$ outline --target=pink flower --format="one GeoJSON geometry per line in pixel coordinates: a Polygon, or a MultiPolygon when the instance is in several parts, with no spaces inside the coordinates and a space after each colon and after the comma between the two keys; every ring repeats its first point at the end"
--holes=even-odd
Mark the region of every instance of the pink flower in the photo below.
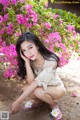
{"type": "Polygon", "coordinates": [[[5,30],[4,27],[0,30],[0,34],[4,34],[5,30]]]}
{"type": "Polygon", "coordinates": [[[66,52],[60,52],[62,53],[58,53],[60,54],[59,58],[60,58],[59,64],[61,67],[68,63],[69,62],[69,58],[71,54],[70,54],[66,52]]]}
{"type": "Polygon", "coordinates": [[[6,46],[6,42],[2,42],[2,46],[5,47],[6,46]]]}
{"type": "Polygon", "coordinates": [[[16,5],[17,4],[17,0],[11,0],[11,4],[16,5]]]}
{"type": "Polygon", "coordinates": [[[31,28],[33,25],[36,26],[38,18],[37,19],[37,14],[35,13],[36,12],[31,9],[32,7],[32,5],[26,5],[25,8],[26,8],[26,12],[27,12],[25,16],[21,15],[23,14],[19,14],[15,17],[17,17],[17,20],[19,24],[23,24],[27,26],[29,28],[31,28]]]}
{"type": "Polygon", "coordinates": [[[20,4],[21,3],[25,1],[27,0],[19,0],[20,4]]]}
{"type": "Polygon", "coordinates": [[[17,32],[13,35],[16,37],[19,37],[21,34],[21,32],[17,32]]]}
{"type": "Polygon", "coordinates": [[[32,26],[32,23],[26,23],[25,25],[29,28],[33,27],[32,26]]]}
{"type": "Polygon", "coordinates": [[[0,42],[2,42],[2,38],[0,38],[0,42]]]}
{"type": "Polygon", "coordinates": [[[54,45],[53,44],[49,46],[49,49],[52,53],[53,51],[54,45]]]}
{"type": "Polygon", "coordinates": [[[54,43],[61,42],[61,37],[58,32],[53,32],[48,35],[48,39],[50,44],[54,43]]]}
{"type": "Polygon", "coordinates": [[[26,11],[30,11],[31,10],[33,6],[31,5],[25,5],[26,11]]]}
{"type": "Polygon", "coordinates": [[[18,23],[20,24],[24,24],[25,22],[25,20],[22,14],[17,14],[19,15],[16,15],[18,23]]]}
{"type": "Polygon", "coordinates": [[[66,47],[65,44],[61,43],[59,45],[60,49],[61,48],[65,51],[66,51],[66,47]]]}
{"type": "Polygon", "coordinates": [[[44,26],[49,30],[51,28],[51,24],[49,23],[42,23],[43,27],[44,26]]]}
{"type": "Polygon", "coordinates": [[[74,29],[73,33],[75,39],[76,37],[76,31],[74,29]]]}
{"type": "Polygon", "coordinates": [[[43,41],[46,43],[49,43],[49,40],[47,39],[43,41]]]}
{"type": "Polygon", "coordinates": [[[15,57],[16,56],[17,56],[16,50],[15,46],[16,48],[16,46],[12,44],[11,43],[9,47],[11,54],[11,56],[15,57]]]}
{"type": "Polygon", "coordinates": [[[59,22],[61,26],[63,22],[63,21],[60,17],[59,22]]]}
{"type": "Polygon", "coordinates": [[[77,97],[78,95],[78,93],[76,91],[72,93],[72,97],[77,97]]]}
{"type": "Polygon", "coordinates": [[[4,10],[5,11],[8,5],[9,1],[10,0],[0,0],[0,3],[5,7],[3,8],[4,10]]]}
{"type": "Polygon", "coordinates": [[[46,9],[48,6],[48,2],[46,2],[45,5],[46,9]]]}
{"type": "Polygon", "coordinates": [[[60,15],[56,14],[52,17],[55,19],[59,17],[58,16],[60,15]]]}
{"type": "Polygon", "coordinates": [[[3,60],[0,56],[0,62],[4,61],[3,60]]]}
{"type": "Polygon", "coordinates": [[[0,14],[0,23],[2,23],[3,22],[3,18],[0,14]]]}
{"type": "Polygon", "coordinates": [[[5,71],[3,75],[4,75],[5,78],[12,77],[14,73],[12,70],[13,69],[9,69],[5,71]]]}
{"type": "Polygon", "coordinates": [[[14,31],[13,25],[14,24],[10,23],[7,28],[7,33],[11,35],[14,31]]]}
{"type": "Polygon", "coordinates": [[[71,25],[67,25],[68,32],[73,32],[71,31],[75,30],[75,27],[71,25]]]}
{"type": "Polygon", "coordinates": [[[3,18],[3,21],[6,22],[8,18],[8,14],[5,14],[3,18]]]}

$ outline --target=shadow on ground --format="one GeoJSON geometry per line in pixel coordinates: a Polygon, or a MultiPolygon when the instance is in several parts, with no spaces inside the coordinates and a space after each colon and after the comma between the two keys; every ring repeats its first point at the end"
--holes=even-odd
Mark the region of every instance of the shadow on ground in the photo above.
{"type": "MultiPolygon", "coordinates": [[[[62,120],[79,120],[80,118],[80,87],[78,83],[72,80],[64,78],[62,78],[63,81],[65,85],[67,91],[65,97],[61,98],[59,101],[59,105],[61,109],[62,110],[63,116],[62,120]],[[74,92],[77,91],[78,95],[77,97],[72,97],[72,93],[74,92]]],[[[10,106],[19,95],[21,94],[23,83],[18,81],[14,79],[12,80],[4,80],[0,81],[0,111],[8,111],[10,106]]],[[[9,120],[52,120],[52,119],[50,115],[51,109],[48,104],[46,104],[44,103],[43,105],[35,110],[29,112],[23,111],[22,106],[21,107],[19,111],[19,113],[15,114],[11,114],[9,120]]]]}

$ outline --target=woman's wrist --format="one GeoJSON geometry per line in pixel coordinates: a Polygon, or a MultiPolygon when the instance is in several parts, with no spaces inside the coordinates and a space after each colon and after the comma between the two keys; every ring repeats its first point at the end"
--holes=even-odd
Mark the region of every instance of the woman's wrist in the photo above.
{"type": "Polygon", "coordinates": [[[30,63],[29,62],[25,62],[25,66],[30,66],[30,63]]]}
{"type": "Polygon", "coordinates": [[[21,101],[17,99],[14,103],[18,104],[19,106],[21,103],[21,101]]]}

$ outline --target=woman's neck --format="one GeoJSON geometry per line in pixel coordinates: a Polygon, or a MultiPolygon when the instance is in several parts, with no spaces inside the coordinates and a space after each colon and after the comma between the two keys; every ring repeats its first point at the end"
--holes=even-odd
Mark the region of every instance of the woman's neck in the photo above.
{"type": "Polygon", "coordinates": [[[32,62],[35,62],[36,65],[40,65],[43,64],[43,63],[45,60],[41,54],[39,52],[37,58],[32,62]]]}

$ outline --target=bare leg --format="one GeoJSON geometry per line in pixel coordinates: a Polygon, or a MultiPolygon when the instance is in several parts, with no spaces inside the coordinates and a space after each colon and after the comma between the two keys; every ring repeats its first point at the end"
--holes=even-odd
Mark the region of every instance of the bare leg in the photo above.
{"type": "Polygon", "coordinates": [[[61,87],[48,87],[46,91],[41,87],[40,88],[36,88],[34,92],[35,96],[47,103],[51,105],[52,106],[54,106],[54,100],[57,100],[63,96],[64,96],[65,92],[61,87]],[[57,91],[57,92],[56,93],[56,91],[57,91]]]}
{"type": "Polygon", "coordinates": [[[51,105],[54,105],[54,101],[52,97],[50,96],[52,95],[49,95],[46,93],[45,92],[43,89],[44,88],[38,88],[36,89],[35,89],[34,93],[36,97],[37,97],[43,101],[51,105]]]}
{"type": "MultiPolygon", "coordinates": [[[[35,100],[35,102],[40,102],[41,101],[34,93],[33,91],[27,98],[27,99],[31,100],[35,100]]],[[[23,89],[23,93],[29,85],[28,83],[25,87],[23,87],[22,91],[23,89]]]]}
{"type": "MultiPolygon", "coordinates": [[[[56,100],[60,98],[65,94],[65,91],[61,87],[48,87],[48,89],[45,92],[43,88],[37,88],[35,89],[34,93],[40,99],[45,102],[49,104],[51,108],[53,109],[54,107],[58,105],[56,103],[55,100],[56,100]]],[[[58,119],[61,116],[61,111],[59,112],[58,119]]],[[[60,110],[60,109],[59,109],[60,110]]]]}

